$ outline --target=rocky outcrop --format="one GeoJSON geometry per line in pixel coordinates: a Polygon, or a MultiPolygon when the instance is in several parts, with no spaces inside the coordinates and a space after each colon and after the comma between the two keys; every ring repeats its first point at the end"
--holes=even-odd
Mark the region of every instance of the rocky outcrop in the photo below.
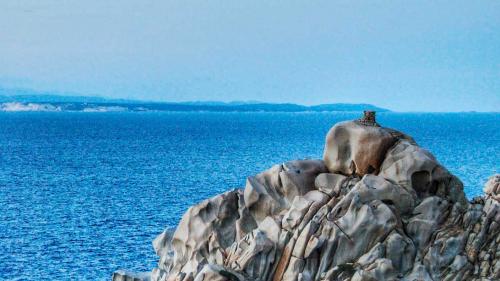
{"type": "Polygon", "coordinates": [[[172,236],[165,231],[154,242],[155,250],[160,257],[159,266],[152,271],[151,281],[197,281],[218,280],[245,281],[256,280],[289,281],[364,280],[500,280],[500,175],[492,177],[484,188],[485,196],[467,201],[460,181],[438,162],[432,154],[417,145],[412,138],[400,132],[379,126],[370,113],[367,119],[338,123],[327,134],[323,160],[298,160],[274,166],[268,170],[249,178],[243,190],[233,190],[206,200],[192,207],[186,212],[172,236]]]}

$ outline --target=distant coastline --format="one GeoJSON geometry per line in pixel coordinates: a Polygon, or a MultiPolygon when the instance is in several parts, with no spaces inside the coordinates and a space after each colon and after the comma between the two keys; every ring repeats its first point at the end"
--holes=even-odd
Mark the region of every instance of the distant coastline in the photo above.
{"type": "Polygon", "coordinates": [[[391,110],[382,108],[369,104],[324,104],[312,106],[307,106],[289,103],[285,104],[264,103],[246,104],[225,104],[221,105],[203,104],[177,103],[127,103],[105,102],[94,103],[84,102],[24,102],[14,101],[12,102],[0,102],[0,111],[7,112],[15,112],[38,111],[50,112],[67,111],[90,112],[113,112],[126,111],[133,112],[156,111],[175,111],[194,112],[198,111],[219,112],[354,112],[366,110],[375,110],[379,112],[387,112],[391,110]]]}
{"type": "Polygon", "coordinates": [[[36,111],[51,112],[66,111],[89,112],[110,112],[127,111],[132,112],[155,111],[176,111],[193,112],[198,111],[221,112],[356,112],[366,110],[374,110],[380,112],[387,112],[391,110],[370,104],[357,104],[341,103],[323,104],[308,106],[290,103],[270,103],[255,101],[238,101],[230,102],[208,101],[168,102],[161,102],[118,99],[108,99],[100,97],[73,96],[42,94],[30,94],[29,91],[18,91],[13,93],[0,88],[0,111],[7,112],[19,112],[36,111]]]}

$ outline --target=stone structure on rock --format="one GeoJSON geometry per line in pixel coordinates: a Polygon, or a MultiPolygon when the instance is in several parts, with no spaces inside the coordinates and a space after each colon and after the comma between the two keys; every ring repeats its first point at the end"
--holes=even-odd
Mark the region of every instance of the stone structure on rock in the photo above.
{"type": "Polygon", "coordinates": [[[376,112],[374,111],[364,111],[364,114],[362,118],[357,121],[363,124],[363,125],[367,125],[378,126],[378,125],[376,122],[376,112]]]}
{"type": "MultiPolygon", "coordinates": [[[[251,281],[402,280],[500,280],[500,175],[493,176],[484,187],[485,195],[468,202],[464,194],[462,183],[435,159],[432,154],[418,146],[414,140],[403,133],[376,125],[375,114],[367,112],[364,120],[337,123],[327,134],[323,160],[298,160],[276,165],[257,175],[248,178],[244,189],[231,190],[192,206],[184,215],[174,233],[164,232],[152,243],[161,259],[149,278],[154,281],[251,281]]],[[[132,280],[120,275],[118,280],[132,280]]]]}

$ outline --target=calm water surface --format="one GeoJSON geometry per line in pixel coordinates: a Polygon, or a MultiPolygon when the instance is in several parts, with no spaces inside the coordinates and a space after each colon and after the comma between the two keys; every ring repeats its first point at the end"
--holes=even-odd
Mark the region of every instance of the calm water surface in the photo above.
{"type": "MultiPolygon", "coordinates": [[[[166,227],[174,227],[187,207],[201,200],[231,188],[244,186],[246,177],[283,161],[302,158],[321,158],[325,134],[332,125],[339,121],[357,118],[359,114],[343,113],[0,113],[0,280],[109,280],[113,271],[122,268],[138,271],[146,271],[153,268],[157,260],[150,242],[166,227]]],[[[500,171],[500,114],[409,114],[385,113],[378,116],[380,124],[401,130],[413,136],[420,145],[432,151],[441,163],[464,181],[466,194],[470,197],[480,194],[484,183],[489,176],[500,171]]]]}

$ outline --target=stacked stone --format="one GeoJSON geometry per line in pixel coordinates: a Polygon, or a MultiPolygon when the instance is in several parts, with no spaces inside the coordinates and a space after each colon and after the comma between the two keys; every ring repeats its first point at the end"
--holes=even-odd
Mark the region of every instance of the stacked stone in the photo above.
{"type": "Polygon", "coordinates": [[[376,112],[374,111],[364,111],[364,113],[363,117],[358,120],[359,123],[366,126],[379,126],[377,122],[376,121],[376,112]]]}

